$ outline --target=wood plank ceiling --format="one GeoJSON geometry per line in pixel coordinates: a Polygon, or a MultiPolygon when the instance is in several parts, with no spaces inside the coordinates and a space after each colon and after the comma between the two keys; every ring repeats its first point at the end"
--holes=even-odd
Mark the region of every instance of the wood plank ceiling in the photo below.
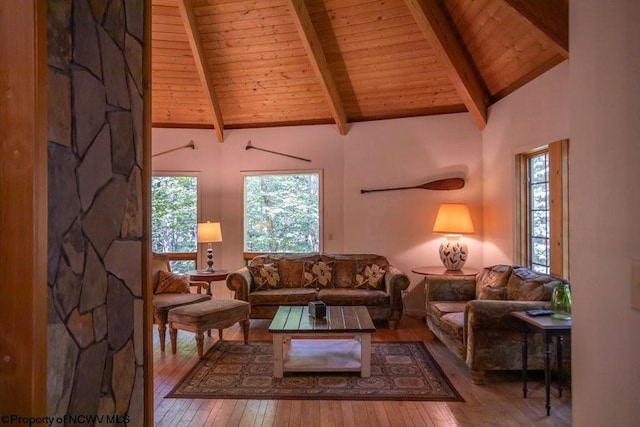
{"type": "Polygon", "coordinates": [[[152,0],[152,122],[155,127],[202,127],[215,129],[218,141],[223,142],[225,128],[335,123],[340,134],[347,134],[349,122],[461,112],[467,111],[480,130],[487,124],[487,107],[559,63],[568,58],[568,0],[152,0]]]}

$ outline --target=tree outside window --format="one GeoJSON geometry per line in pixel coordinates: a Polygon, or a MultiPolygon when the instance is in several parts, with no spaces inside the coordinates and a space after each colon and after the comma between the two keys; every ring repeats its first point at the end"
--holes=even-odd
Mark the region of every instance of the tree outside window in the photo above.
{"type": "Polygon", "coordinates": [[[151,182],[151,244],[153,252],[169,254],[183,253],[193,253],[193,260],[171,260],[171,270],[180,273],[195,269],[197,214],[197,176],[153,176],[151,182]]]}
{"type": "Polygon", "coordinates": [[[549,202],[549,184],[548,153],[547,151],[528,157],[529,183],[529,234],[530,238],[529,253],[529,259],[530,267],[535,271],[547,274],[549,273],[549,202]]]}
{"type": "Polygon", "coordinates": [[[286,173],[246,175],[244,179],[245,213],[244,221],[245,235],[245,252],[285,252],[298,253],[317,252],[321,250],[320,228],[321,172],[304,173],[286,173]]]}

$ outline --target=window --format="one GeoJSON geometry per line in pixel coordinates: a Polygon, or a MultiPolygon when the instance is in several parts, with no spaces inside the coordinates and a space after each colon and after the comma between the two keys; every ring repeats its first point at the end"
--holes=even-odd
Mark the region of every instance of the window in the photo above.
{"type": "Polygon", "coordinates": [[[158,253],[166,253],[169,257],[172,271],[180,273],[195,269],[197,252],[196,239],[198,194],[197,176],[153,176],[151,183],[151,222],[151,241],[152,251],[158,253]]]}
{"type": "Polygon", "coordinates": [[[520,208],[519,221],[519,262],[540,273],[568,277],[567,192],[567,155],[568,141],[560,141],[538,150],[518,155],[518,172],[521,184],[519,191],[520,208]]]}
{"type": "Polygon", "coordinates": [[[545,151],[526,156],[528,181],[527,183],[528,203],[529,207],[528,212],[528,234],[529,238],[528,253],[529,266],[535,271],[548,274],[550,269],[549,250],[549,201],[550,197],[549,190],[549,169],[548,162],[549,154],[547,149],[545,151]]]}
{"type": "Polygon", "coordinates": [[[244,252],[288,252],[301,253],[321,251],[321,173],[317,172],[291,172],[289,173],[277,173],[247,174],[244,178],[244,252]]]}

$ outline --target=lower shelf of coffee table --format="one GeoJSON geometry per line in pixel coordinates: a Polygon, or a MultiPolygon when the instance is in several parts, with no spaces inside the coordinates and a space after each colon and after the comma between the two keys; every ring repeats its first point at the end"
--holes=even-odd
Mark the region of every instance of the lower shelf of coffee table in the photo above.
{"type": "Polygon", "coordinates": [[[362,370],[361,355],[361,342],[357,339],[291,339],[285,346],[285,353],[283,359],[283,368],[284,372],[359,372],[362,370]]]}

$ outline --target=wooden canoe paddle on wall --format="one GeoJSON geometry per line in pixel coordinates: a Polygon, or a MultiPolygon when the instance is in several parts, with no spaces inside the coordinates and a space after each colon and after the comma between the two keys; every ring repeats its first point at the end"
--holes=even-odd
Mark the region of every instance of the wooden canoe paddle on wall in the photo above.
{"type": "Polygon", "coordinates": [[[381,189],[365,190],[361,190],[361,194],[373,192],[388,191],[410,189],[415,189],[436,190],[440,191],[447,190],[453,190],[460,189],[464,187],[465,183],[464,179],[460,178],[449,178],[447,179],[437,180],[425,183],[417,186],[403,187],[381,189]]]}

